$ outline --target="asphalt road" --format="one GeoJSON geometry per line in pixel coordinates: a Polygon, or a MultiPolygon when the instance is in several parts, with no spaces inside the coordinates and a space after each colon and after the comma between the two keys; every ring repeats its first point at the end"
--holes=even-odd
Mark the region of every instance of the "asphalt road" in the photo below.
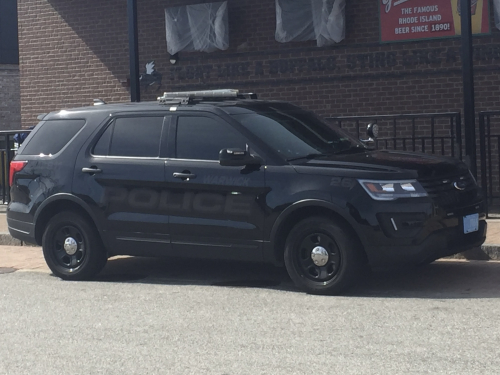
{"type": "Polygon", "coordinates": [[[440,261],[420,269],[378,274],[370,277],[348,294],[340,297],[311,296],[296,291],[283,271],[265,266],[230,263],[174,262],[131,258],[111,260],[100,280],[92,282],[65,282],[45,272],[20,271],[0,274],[0,374],[272,374],[500,374],[500,262],[440,261]]]}

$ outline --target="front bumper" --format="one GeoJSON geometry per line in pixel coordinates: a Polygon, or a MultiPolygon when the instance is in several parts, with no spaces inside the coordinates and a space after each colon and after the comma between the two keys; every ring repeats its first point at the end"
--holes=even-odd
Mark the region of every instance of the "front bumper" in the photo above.
{"type": "Polygon", "coordinates": [[[455,254],[481,246],[486,238],[487,227],[484,202],[480,199],[466,206],[447,209],[437,207],[428,198],[418,201],[388,203],[372,206],[370,214],[364,215],[360,212],[360,217],[364,217],[363,224],[358,229],[369,263],[373,268],[386,267],[397,265],[415,265],[455,254]],[[478,214],[479,218],[478,230],[470,233],[464,234],[463,217],[472,214],[478,214]]]}
{"type": "Polygon", "coordinates": [[[372,246],[367,252],[370,265],[375,268],[380,267],[387,267],[397,265],[415,265],[432,261],[443,257],[452,255],[481,246],[484,242],[486,238],[487,224],[485,220],[479,220],[479,230],[472,233],[464,234],[460,226],[438,230],[429,235],[421,243],[413,245],[398,245],[372,246]]]}

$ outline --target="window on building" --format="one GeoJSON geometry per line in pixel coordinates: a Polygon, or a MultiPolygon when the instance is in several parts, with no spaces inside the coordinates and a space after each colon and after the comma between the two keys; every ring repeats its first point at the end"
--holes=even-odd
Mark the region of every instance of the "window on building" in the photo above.
{"type": "Polygon", "coordinates": [[[228,27],[227,1],[174,7],[165,9],[166,37],[168,54],[173,55],[181,51],[191,52],[195,51],[208,52],[212,52],[218,50],[226,50],[229,44],[228,27]]]}
{"type": "Polygon", "coordinates": [[[0,3],[0,64],[19,64],[18,32],[17,0],[1,0],[0,3]]]}
{"type": "Polygon", "coordinates": [[[319,47],[333,44],[342,41],[345,37],[345,0],[276,0],[276,30],[275,37],[277,41],[282,43],[296,41],[316,40],[319,47]]]}
{"type": "Polygon", "coordinates": [[[102,155],[132,157],[159,157],[160,143],[163,124],[163,117],[131,117],[129,118],[118,118],[106,129],[95,146],[93,152],[94,155],[102,155]]]}
{"type": "Polygon", "coordinates": [[[227,148],[231,148],[246,149],[246,141],[243,135],[242,135],[228,124],[224,122],[215,120],[207,117],[195,117],[187,116],[178,118],[176,142],[176,157],[180,159],[209,160],[218,160],[220,150],[227,148]]]}
{"type": "Polygon", "coordinates": [[[500,29],[500,0],[493,0],[494,10],[494,16],[495,24],[498,29],[500,29]]]}

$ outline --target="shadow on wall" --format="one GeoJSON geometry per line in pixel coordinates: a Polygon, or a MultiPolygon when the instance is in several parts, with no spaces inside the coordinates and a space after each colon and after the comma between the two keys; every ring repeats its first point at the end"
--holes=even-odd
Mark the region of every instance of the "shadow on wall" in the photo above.
{"type": "Polygon", "coordinates": [[[74,83],[79,86],[76,90],[84,89],[91,95],[106,95],[105,99],[111,101],[119,101],[128,100],[129,96],[126,80],[129,74],[127,19],[127,11],[126,2],[121,0],[108,0],[104,1],[96,0],[48,0],[48,4],[52,7],[65,24],[60,22],[52,31],[62,33],[56,37],[61,43],[58,47],[61,64],[70,65],[73,72],[74,83]],[[67,32],[67,25],[75,33],[67,32]]]}

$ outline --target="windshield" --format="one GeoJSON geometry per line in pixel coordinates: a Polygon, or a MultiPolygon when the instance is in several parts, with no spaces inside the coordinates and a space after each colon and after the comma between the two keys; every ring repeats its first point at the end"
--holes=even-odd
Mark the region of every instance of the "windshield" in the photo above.
{"type": "Polygon", "coordinates": [[[264,141],[287,160],[328,155],[349,151],[364,150],[364,146],[359,142],[339,129],[332,129],[312,114],[306,111],[294,110],[283,111],[272,107],[267,107],[265,112],[257,113],[256,112],[231,115],[237,120],[248,130],[264,141]]]}

